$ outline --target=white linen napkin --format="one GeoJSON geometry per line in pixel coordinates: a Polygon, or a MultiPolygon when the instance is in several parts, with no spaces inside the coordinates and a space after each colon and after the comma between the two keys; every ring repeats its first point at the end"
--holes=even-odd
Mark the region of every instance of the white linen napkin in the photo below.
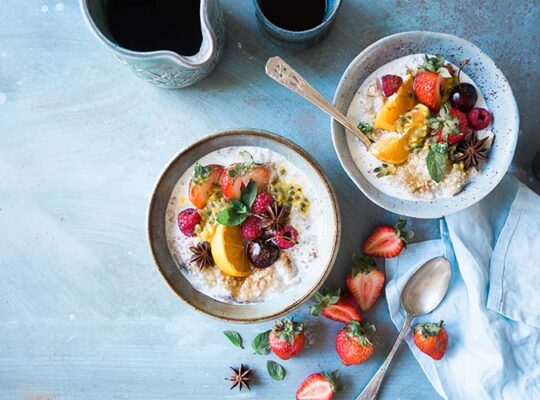
{"type": "Polygon", "coordinates": [[[449,347],[443,360],[436,361],[419,351],[414,344],[411,331],[406,337],[408,345],[437,392],[445,399],[490,399],[540,399],[540,261],[540,197],[511,177],[505,177],[499,186],[478,204],[441,221],[441,239],[412,244],[399,257],[386,260],[386,295],[392,320],[399,330],[406,317],[399,304],[399,295],[409,276],[424,262],[434,257],[444,255],[452,262],[452,277],[447,295],[439,307],[430,314],[416,319],[413,323],[444,320],[449,336],[449,347]]]}

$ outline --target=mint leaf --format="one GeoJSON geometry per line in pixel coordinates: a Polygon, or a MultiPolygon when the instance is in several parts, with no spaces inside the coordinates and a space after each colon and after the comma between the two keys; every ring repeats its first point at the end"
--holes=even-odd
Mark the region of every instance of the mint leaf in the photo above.
{"type": "Polygon", "coordinates": [[[439,148],[431,148],[426,157],[426,163],[429,174],[432,179],[433,180],[438,183],[441,182],[445,175],[446,171],[446,161],[447,157],[446,153],[441,153],[439,148]]]}
{"type": "Polygon", "coordinates": [[[269,374],[274,380],[279,381],[283,380],[286,374],[285,370],[281,365],[274,361],[268,359],[267,364],[267,369],[269,374]]]}
{"type": "Polygon", "coordinates": [[[238,214],[246,214],[248,210],[245,204],[242,202],[235,199],[232,199],[230,202],[230,207],[238,214]]]}
{"type": "Polygon", "coordinates": [[[257,335],[254,339],[252,343],[252,347],[255,353],[261,355],[265,355],[269,354],[270,350],[269,337],[271,330],[267,330],[269,331],[262,332],[257,335]]]}
{"type": "Polygon", "coordinates": [[[247,207],[247,210],[250,210],[255,200],[257,193],[257,187],[255,182],[254,181],[250,181],[248,185],[242,190],[241,195],[240,201],[247,207]]]}
{"type": "Polygon", "coordinates": [[[218,215],[216,219],[218,223],[222,225],[229,226],[236,226],[241,224],[246,218],[246,214],[240,214],[235,211],[230,205],[221,211],[218,215]]]}
{"type": "Polygon", "coordinates": [[[229,340],[235,346],[243,349],[242,341],[242,337],[241,336],[238,332],[229,330],[228,331],[224,331],[223,333],[229,340]]]}

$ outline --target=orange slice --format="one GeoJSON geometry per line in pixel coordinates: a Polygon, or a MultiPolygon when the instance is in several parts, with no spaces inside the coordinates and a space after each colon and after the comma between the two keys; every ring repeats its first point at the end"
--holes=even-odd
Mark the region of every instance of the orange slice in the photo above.
{"type": "Polygon", "coordinates": [[[211,251],[215,263],[222,272],[227,275],[237,277],[245,277],[251,274],[251,269],[244,246],[243,240],[238,226],[226,226],[218,224],[211,242],[211,251]]]}
{"type": "Polygon", "coordinates": [[[394,164],[402,164],[407,160],[410,153],[408,146],[408,136],[400,136],[396,134],[385,138],[373,144],[370,148],[371,153],[377,158],[385,163],[394,164]]]}
{"type": "Polygon", "coordinates": [[[411,110],[415,106],[416,102],[415,96],[413,90],[413,79],[412,75],[408,75],[406,79],[397,91],[396,96],[392,99],[387,101],[377,115],[375,120],[374,127],[378,129],[382,129],[390,131],[396,131],[396,122],[401,115],[411,110]]]}

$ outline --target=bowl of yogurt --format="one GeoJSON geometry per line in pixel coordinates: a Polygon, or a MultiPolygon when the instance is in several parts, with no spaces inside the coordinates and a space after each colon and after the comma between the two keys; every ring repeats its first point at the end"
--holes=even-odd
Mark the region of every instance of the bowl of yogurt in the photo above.
{"type": "Polygon", "coordinates": [[[421,218],[436,218],[456,212],[472,205],[488,194],[504,176],[512,160],[519,129],[519,117],[516,103],[507,80],[491,59],[472,43],[448,34],[425,32],[405,32],[381,39],[367,48],[353,60],[342,77],[334,98],[334,104],[369,137],[372,143],[369,149],[336,122],[332,121],[333,142],[339,158],[348,175],[367,197],[384,208],[403,215],[421,218]]]}
{"type": "Polygon", "coordinates": [[[240,323],[254,323],[276,318],[295,309],[315,293],[327,277],[334,263],[340,238],[340,219],[334,192],[327,178],[313,159],[299,147],[284,138],[264,131],[249,128],[222,132],[209,136],[181,151],[167,166],[159,179],[151,199],[148,215],[148,231],[150,246],[156,265],[173,291],[190,306],[212,317],[240,323]]]}

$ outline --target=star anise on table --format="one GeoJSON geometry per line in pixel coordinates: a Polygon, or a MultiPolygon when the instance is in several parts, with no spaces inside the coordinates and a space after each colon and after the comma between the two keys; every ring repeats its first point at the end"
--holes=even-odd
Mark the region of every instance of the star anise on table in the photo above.
{"type": "Polygon", "coordinates": [[[209,242],[203,241],[194,246],[188,247],[193,254],[190,259],[190,263],[196,264],[200,271],[204,268],[214,265],[214,261],[211,252],[209,242]]]}
{"type": "Polygon", "coordinates": [[[231,367],[229,368],[233,371],[233,375],[225,379],[233,382],[232,387],[231,385],[230,390],[231,390],[238,386],[240,392],[244,387],[250,390],[250,375],[252,370],[248,368],[241,364],[238,369],[231,367]]]}
{"type": "Polygon", "coordinates": [[[265,212],[260,216],[262,223],[263,228],[272,230],[279,231],[284,228],[287,224],[289,219],[290,211],[289,207],[285,206],[281,206],[276,203],[272,204],[274,205],[269,206],[265,212]]]}
{"type": "Polygon", "coordinates": [[[488,159],[489,146],[486,143],[490,137],[486,136],[480,140],[475,132],[471,132],[458,146],[455,158],[456,161],[463,161],[464,165],[466,169],[473,167],[479,172],[482,163],[488,159]]]}

